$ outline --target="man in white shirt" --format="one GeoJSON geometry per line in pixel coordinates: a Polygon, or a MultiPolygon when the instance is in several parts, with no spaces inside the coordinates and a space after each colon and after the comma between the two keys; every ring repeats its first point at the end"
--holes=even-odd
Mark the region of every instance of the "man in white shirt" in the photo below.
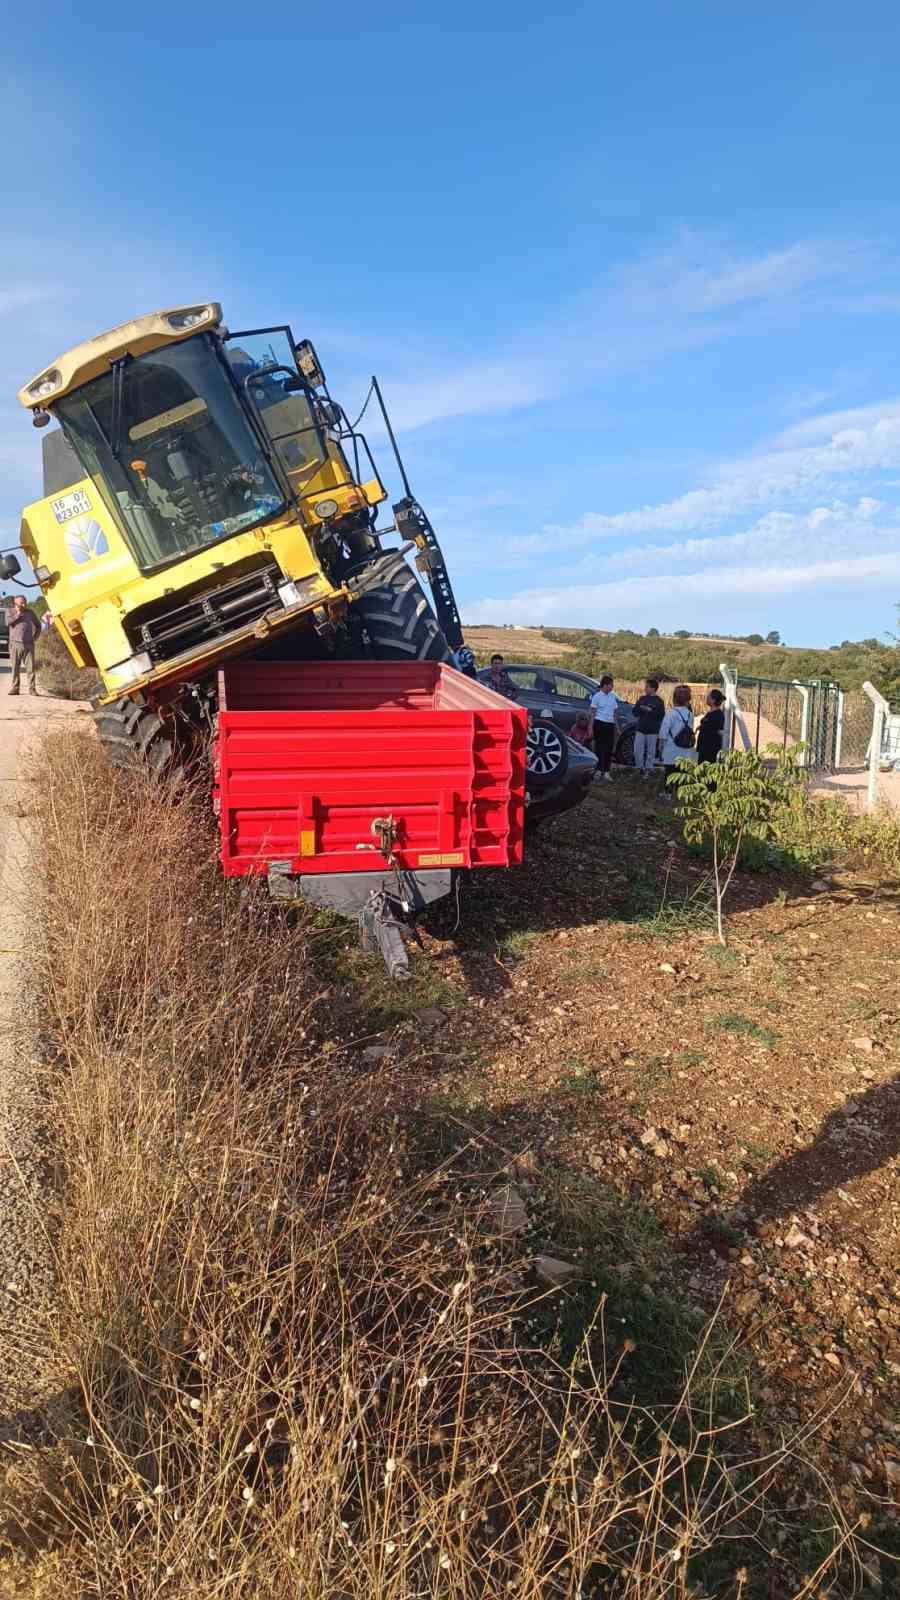
{"type": "Polygon", "coordinates": [[[591,728],[595,752],[599,763],[598,776],[604,781],[612,781],[610,769],[615,742],[618,699],[613,690],[613,678],[605,674],[600,681],[600,688],[590,699],[591,728]]]}

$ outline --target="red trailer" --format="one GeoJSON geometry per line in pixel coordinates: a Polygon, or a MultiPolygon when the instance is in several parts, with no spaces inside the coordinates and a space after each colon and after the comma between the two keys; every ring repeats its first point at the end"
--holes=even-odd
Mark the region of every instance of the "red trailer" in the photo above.
{"type": "Polygon", "coordinates": [[[216,779],[224,875],[266,875],[272,893],[282,899],[302,898],[360,918],[364,933],[378,941],[393,971],[406,966],[397,921],[450,891],[455,868],[508,867],[522,861],[525,805],[527,711],[448,666],[436,663],[361,662],[271,663],[238,661],[220,670],[216,779]]]}

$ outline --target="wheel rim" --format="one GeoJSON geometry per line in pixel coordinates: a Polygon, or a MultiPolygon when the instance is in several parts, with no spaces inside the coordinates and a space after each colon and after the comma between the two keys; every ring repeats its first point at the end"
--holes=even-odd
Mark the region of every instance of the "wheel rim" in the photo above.
{"type": "Polygon", "coordinates": [[[534,775],[543,777],[552,775],[561,764],[563,753],[562,737],[555,729],[544,727],[532,727],[527,734],[527,770],[534,775]]]}

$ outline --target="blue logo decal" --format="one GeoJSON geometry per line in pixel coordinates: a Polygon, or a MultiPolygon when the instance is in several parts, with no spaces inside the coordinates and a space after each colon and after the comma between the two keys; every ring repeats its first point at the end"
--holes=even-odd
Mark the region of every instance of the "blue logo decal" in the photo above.
{"type": "Polygon", "coordinates": [[[70,555],[76,563],[83,564],[93,557],[107,554],[110,548],[105,534],[99,523],[93,518],[82,516],[65,532],[65,544],[70,555]]]}

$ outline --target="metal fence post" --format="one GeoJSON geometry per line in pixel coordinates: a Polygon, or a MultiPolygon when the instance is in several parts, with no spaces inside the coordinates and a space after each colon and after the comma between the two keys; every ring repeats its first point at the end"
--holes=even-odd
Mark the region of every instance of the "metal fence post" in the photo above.
{"type": "Polygon", "coordinates": [[[841,745],[844,740],[844,690],[838,689],[838,725],[834,730],[834,771],[838,771],[839,766],[841,766],[841,745]]]}
{"type": "Polygon", "coordinates": [[[745,752],[751,748],[751,744],[744,720],[741,714],[737,691],[737,670],[722,662],[719,668],[725,690],[726,706],[726,714],[723,744],[723,749],[730,750],[733,746],[733,730],[736,723],[745,752]]]}
{"type": "Polygon", "coordinates": [[[864,692],[873,703],[873,729],[868,751],[868,765],[869,769],[867,799],[868,809],[874,809],[877,798],[877,782],[884,731],[885,718],[889,711],[888,701],[867,681],[862,684],[864,692]]]}
{"type": "Polygon", "coordinates": [[[798,689],[802,697],[802,704],[800,738],[800,744],[804,747],[798,759],[798,766],[807,767],[811,765],[808,743],[810,716],[810,693],[809,688],[798,680],[793,680],[794,687],[798,689]]]}

